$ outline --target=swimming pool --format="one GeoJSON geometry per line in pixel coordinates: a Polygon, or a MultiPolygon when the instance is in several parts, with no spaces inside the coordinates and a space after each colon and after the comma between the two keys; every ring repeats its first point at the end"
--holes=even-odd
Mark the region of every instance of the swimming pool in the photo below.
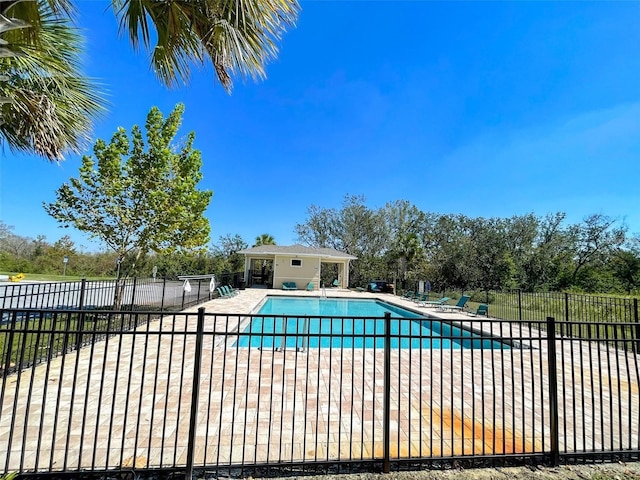
{"type": "Polygon", "coordinates": [[[391,349],[432,349],[469,348],[504,349],[510,346],[492,339],[483,338],[472,332],[378,300],[322,298],[269,297],[238,339],[237,346],[242,347],[281,348],[384,348],[384,316],[387,311],[391,314],[391,349]]]}

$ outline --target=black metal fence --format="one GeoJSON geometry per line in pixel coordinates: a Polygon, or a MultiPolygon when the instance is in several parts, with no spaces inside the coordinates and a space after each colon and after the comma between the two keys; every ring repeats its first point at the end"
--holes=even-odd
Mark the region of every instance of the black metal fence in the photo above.
{"type": "Polygon", "coordinates": [[[516,290],[504,292],[486,292],[486,302],[482,294],[475,295],[490,305],[492,316],[508,320],[532,320],[541,321],[550,316],[565,321],[570,321],[574,320],[600,322],[636,322],[638,318],[638,299],[634,298],[555,292],[541,292],[533,293],[516,290]]]}
{"type": "MultiPolygon", "coordinates": [[[[183,280],[123,278],[118,282],[113,280],[62,282],[49,282],[6,284],[0,285],[0,309],[101,309],[175,311],[201,303],[218,295],[210,290],[210,279],[190,279],[188,284],[183,280]]],[[[7,318],[3,317],[1,321],[6,322],[7,318]]]]}
{"type": "Polygon", "coordinates": [[[629,330],[633,329],[635,337],[640,336],[640,321],[638,299],[629,297],[596,295],[562,292],[524,292],[520,290],[510,291],[474,291],[433,293],[432,297],[447,297],[459,298],[462,294],[470,296],[471,300],[466,305],[467,311],[474,311],[479,304],[487,304],[490,317],[511,321],[533,321],[543,323],[549,316],[565,322],[577,321],[603,325],[612,322],[629,323],[629,330]]]}
{"type": "Polygon", "coordinates": [[[197,314],[175,313],[150,322],[149,312],[65,312],[64,328],[50,321],[50,311],[29,311],[31,322],[19,322],[20,310],[7,311],[12,321],[0,330],[0,357],[5,366],[13,362],[16,373],[3,376],[0,394],[0,472],[60,472],[153,469],[184,470],[189,477],[194,470],[253,469],[260,467],[306,468],[310,465],[366,465],[386,471],[409,464],[430,464],[456,460],[474,462],[538,460],[553,463],[571,458],[634,457],[640,456],[640,368],[638,355],[623,346],[640,341],[627,322],[610,322],[601,329],[591,330],[592,322],[537,320],[506,322],[475,317],[456,324],[427,319],[316,317],[279,317],[207,314],[201,308],[197,314]],[[34,354],[42,349],[62,354],[36,366],[34,354]],[[68,349],[71,344],[86,345],[78,349],[68,349]]]}
{"type": "MultiPolygon", "coordinates": [[[[485,292],[486,299],[482,299],[489,305],[490,316],[506,320],[531,321],[541,322],[548,317],[553,317],[563,321],[565,327],[575,321],[590,323],[589,331],[602,330],[594,336],[604,336],[610,323],[626,324],[626,338],[640,338],[640,323],[638,303],[638,298],[603,296],[554,292],[529,293],[517,290],[508,292],[485,292]]],[[[624,347],[630,349],[638,347],[632,342],[627,342],[624,347]]],[[[575,335],[583,335],[585,331],[576,327],[575,335]]],[[[476,293],[476,299],[483,296],[476,293]]],[[[566,335],[572,333],[565,330],[566,335]]],[[[561,333],[558,326],[557,333],[561,333]]]]}

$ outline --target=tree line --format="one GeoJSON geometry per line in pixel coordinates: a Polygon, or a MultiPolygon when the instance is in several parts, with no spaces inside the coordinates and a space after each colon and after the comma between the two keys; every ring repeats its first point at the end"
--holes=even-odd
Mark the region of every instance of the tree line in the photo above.
{"type": "Polygon", "coordinates": [[[395,282],[399,288],[416,288],[419,281],[429,281],[435,290],[455,289],[464,290],[476,289],[487,290],[521,289],[525,291],[575,291],[632,294],[640,288],[640,237],[628,234],[628,227],[620,220],[601,214],[592,214],[575,224],[567,223],[565,212],[552,213],[542,216],[531,213],[504,218],[474,218],[459,214],[444,214],[422,211],[408,201],[402,200],[391,202],[378,209],[369,208],[362,196],[347,195],[340,209],[324,208],[313,205],[309,207],[306,220],[295,227],[300,241],[309,246],[334,248],[359,257],[353,264],[350,279],[354,285],[361,285],[374,278],[395,282]]]}
{"type": "MultiPolygon", "coordinates": [[[[103,278],[113,278],[117,276],[119,265],[122,274],[131,276],[150,277],[155,267],[158,277],[174,278],[180,275],[214,273],[218,275],[235,274],[244,270],[244,256],[236,252],[249,247],[249,244],[238,235],[229,234],[221,236],[207,248],[196,251],[176,251],[159,253],[149,252],[138,258],[132,257],[119,257],[117,253],[107,249],[96,252],[83,251],[67,234],[54,242],[49,242],[43,234],[33,238],[16,234],[12,226],[0,221],[0,272],[15,273],[25,273],[28,279],[30,273],[50,275],[60,275],[64,273],[70,277],[103,278]],[[66,269],[63,261],[67,257],[66,269]]],[[[276,243],[271,236],[264,234],[255,239],[253,246],[265,243],[276,243]]]]}
{"type": "MultiPolygon", "coordinates": [[[[567,223],[565,213],[553,213],[542,216],[531,213],[504,218],[474,218],[459,214],[442,214],[422,211],[407,201],[393,201],[378,209],[367,207],[364,197],[347,195],[340,209],[309,206],[306,220],[294,227],[299,242],[308,246],[336,248],[359,258],[351,264],[350,286],[363,286],[371,279],[392,281],[400,288],[416,288],[419,281],[429,281],[434,290],[459,289],[501,290],[518,288],[527,291],[573,291],[634,294],[640,289],[640,238],[629,234],[623,222],[601,214],[591,214],[578,223],[567,223]]],[[[61,274],[63,268],[62,259],[68,256],[67,275],[96,276],[116,276],[118,255],[112,251],[82,253],[67,235],[51,244],[42,236],[33,239],[15,234],[10,226],[0,222],[0,270],[10,272],[61,274]]],[[[225,234],[206,248],[196,251],[182,250],[159,253],[149,252],[137,258],[123,257],[121,268],[130,275],[149,276],[155,266],[159,276],[169,278],[184,274],[215,273],[219,275],[243,272],[245,258],[237,252],[250,246],[239,234],[225,234]]],[[[255,238],[254,245],[276,242],[269,234],[255,238]]]]}

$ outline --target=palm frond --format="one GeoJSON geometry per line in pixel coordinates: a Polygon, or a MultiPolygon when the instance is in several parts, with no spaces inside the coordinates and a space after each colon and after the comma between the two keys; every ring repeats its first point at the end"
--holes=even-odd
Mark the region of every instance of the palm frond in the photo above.
{"type": "Polygon", "coordinates": [[[228,91],[232,88],[231,77],[236,76],[257,80],[265,77],[265,65],[277,56],[278,51],[277,44],[288,27],[294,26],[300,8],[296,0],[219,0],[210,3],[212,8],[209,12],[212,27],[207,31],[200,31],[201,39],[214,65],[219,80],[228,91]]]}
{"type": "Polygon", "coordinates": [[[14,30],[3,35],[18,56],[0,59],[0,71],[5,78],[0,84],[0,95],[11,101],[2,105],[2,115],[0,127],[0,136],[11,149],[35,153],[53,161],[62,160],[68,151],[78,152],[87,146],[92,123],[103,111],[104,100],[94,81],[84,76],[81,71],[80,58],[82,51],[82,38],[68,20],[49,8],[50,2],[43,0],[37,3],[40,8],[36,31],[36,42],[29,41],[31,37],[18,30],[14,30]]]}
{"type": "Polygon", "coordinates": [[[207,60],[213,64],[218,79],[227,91],[231,91],[233,85],[232,76],[256,79],[265,78],[265,65],[278,54],[277,43],[286,29],[294,25],[300,8],[297,0],[168,0],[161,2],[153,0],[113,0],[112,4],[119,19],[121,34],[127,32],[134,47],[139,47],[141,37],[146,48],[152,50],[152,66],[159,79],[169,86],[188,81],[191,67],[207,60]],[[150,45],[152,34],[157,41],[153,49],[150,45]],[[155,31],[151,32],[151,23],[155,31]]]}

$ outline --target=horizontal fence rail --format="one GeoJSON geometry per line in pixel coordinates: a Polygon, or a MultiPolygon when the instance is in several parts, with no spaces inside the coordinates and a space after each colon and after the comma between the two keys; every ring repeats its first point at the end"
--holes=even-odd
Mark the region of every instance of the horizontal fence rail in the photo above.
{"type": "Polygon", "coordinates": [[[4,370],[0,392],[0,472],[64,472],[133,469],[173,469],[219,471],[223,469],[334,464],[377,466],[385,471],[411,464],[461,460],[479,461],[540,459],[554,464],[560,459],[619,455],[636,459],[640,453],[640,411],[638,337],[630,322],[613,322],[593,328],[593,322],[543,320],[505,321],[475,317],[456,323],[413,318],[229,315],[198,313],[166,313],[79,310],[59,313],[55,322],[50,310],[11,310],[2,310],[12,319],[28,316],[31,321],[12,321],[0,329],[0,357],[4,370]]]}

